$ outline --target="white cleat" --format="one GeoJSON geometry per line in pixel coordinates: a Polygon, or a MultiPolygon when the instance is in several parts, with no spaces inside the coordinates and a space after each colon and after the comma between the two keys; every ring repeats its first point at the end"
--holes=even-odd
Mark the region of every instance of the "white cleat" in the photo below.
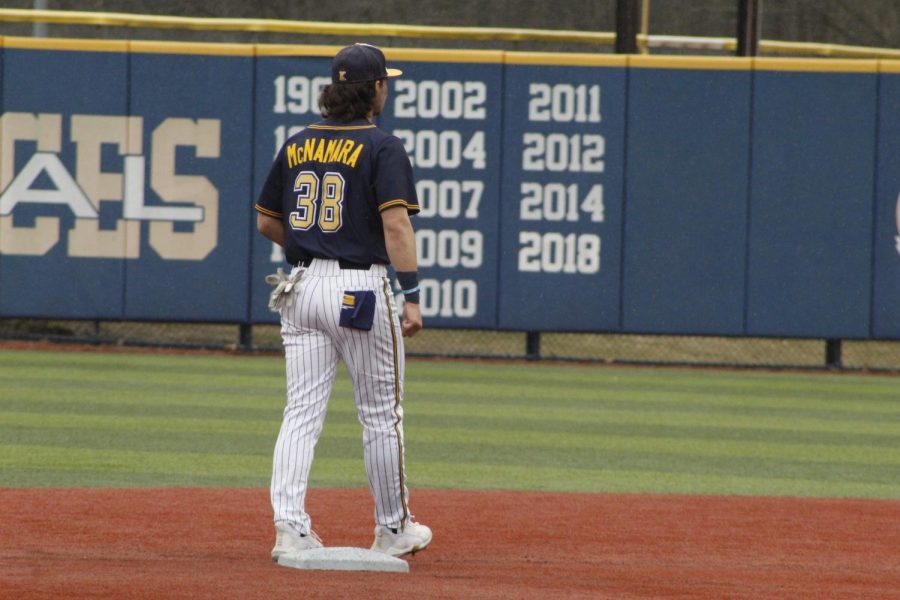
{"type": "Polygon", "coordinates": [[[323,544],[320,538],[312,531],[308,534],[303,534],[292,525],[287,523],[276,523],[276,543],[272,550],[271,554],[273,562],[277,562],[282,555],[289,554],[295,554],[302,551],[317,548],[322,548],[323,544]]]}
{"type": "Polygon", "coordinates": [[[432,540],[432,532],[427,526],[410,521],[403,530],[396,530],[379,525],[375,527],[375,538],[371,550],[387,554],[396,557],[412,554],[425,549],[432,540]]]}

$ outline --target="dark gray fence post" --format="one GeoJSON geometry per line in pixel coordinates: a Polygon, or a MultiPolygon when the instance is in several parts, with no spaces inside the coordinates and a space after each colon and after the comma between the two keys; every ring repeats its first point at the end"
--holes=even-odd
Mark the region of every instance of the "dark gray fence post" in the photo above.
{"type": "Polygon", "coordinates": [[[241,324],[239,327],[239,336],[238,349],[243,350],[250,350],[252,347],[252,326],[249,324],[241,324]]]}
{"type": "Polygon", "coordinates": [[[758,56],[760,33],[760,12],[762,0],[738,0],[738,15],[737,48],[736,54],[739,56],[758,56]]]}
{"type": "Polygon", "coordinates": [[[826,366],[829,368],[842,369],[842,341],[839,339],[826,339],[826,366]]]}
{"type": "Polygon", "coordinates": [[[536,360],[540,359],[540,332],[526,332],[526,358],[530,360],[536,360]]]}
{"type": "Polygon", "coordinates": [[[617,0],[616,19],[616,33],[615,52],[621,54],[634,54],[638,53],[637,33],[641,23],[641,9],[640,0],[617,0]]]}

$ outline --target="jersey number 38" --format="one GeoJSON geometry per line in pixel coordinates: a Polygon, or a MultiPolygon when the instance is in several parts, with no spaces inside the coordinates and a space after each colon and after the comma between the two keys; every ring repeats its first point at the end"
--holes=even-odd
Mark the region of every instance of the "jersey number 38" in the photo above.
{"type": "Polygon", "coordinates": [[[345,180],[339,172],[326,172],[321,178],[313,171],[301,171],[295,179],[293,190],[297,195],[297,210],[291,212],[289,220],[292,228],[296,230],[309,230],[316,222],[323,232],[330,233],[338,231],[342,224],[342,212],[345,188],[345,180]]]}

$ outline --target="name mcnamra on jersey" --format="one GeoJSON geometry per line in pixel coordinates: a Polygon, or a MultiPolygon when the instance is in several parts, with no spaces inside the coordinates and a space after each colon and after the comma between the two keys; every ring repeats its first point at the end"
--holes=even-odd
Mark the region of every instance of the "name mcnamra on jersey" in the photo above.
{"type": "Polygon", "coordinates": [[[312,161],[324,163],[339,162],[354,168],[364,146],[355,140],[341,138],[335,139],[307,138],[302,146],[292,143],[287,146],[286,153],[289,169],[305,162],[312,161]]]}

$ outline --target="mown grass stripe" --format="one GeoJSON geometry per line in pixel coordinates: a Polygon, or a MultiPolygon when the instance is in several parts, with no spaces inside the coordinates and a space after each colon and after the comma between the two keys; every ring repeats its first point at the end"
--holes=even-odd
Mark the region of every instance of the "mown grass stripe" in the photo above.
{"type": "MultiPolygon", "coordinates": [[[[735,474],[762,477],[777,473],[779,478],[790,476],[801,479],[812,479],[821,481],[894,483],[900,481],[900,467],[893,465],[861,465],[838,460],[816,461],[734,455],[713,455],[698,449],[684,449],[680,452],[625,449],[621,450],[602,448],[578,449],[542,448],[530,446],[505,446],[475,443],[462,446],[455,442],[422,441],[415,444],[418,459],[422,461],[437,460],[454,453],[458,460],[472,465],[495,464],[514,466],[525,464],[536,467],[594,470],[601,467],[608,470],[654,469],[672,473],[717,474],[735,474]]],[[[107,452],[148,450],[135,443],[135,436],[113,436],[104,437],[105,443],[98,449],[96,441],[87,439],[57,439],[54,443],[62,446],[107,452]]],[[[359,435],[343,438],[333,434],[320,441],[317,453],[320,457],[355,457],[358,462],[361,458],[359,435]]],[[[173,445],[189,456],[209,454],[212,449],[204,445],[205,452],[196,451],[186,437],[180,436],[173,445]]],[[[259,438],[252,451],[266,459],[271,455],[270,441],[259,438]]],[[[155,460],[163,462],[172,454],[173,447],[155,448],[151,450],[155,460]]],[[[39,442],[39,437],[29,439],[14,435],[9,437],[12,442],[39,442]]],[[[216,448],[215,453],[222,453],[222,448],[216,448]]],[[[234,454],[232,448],[225,453],[234,454]]],[[[34,444],[43,447],[47,444],[34,444]]]]}
{"type": "MultiPolygon", "coordinates": [[[[895,436],[900,444],[900,424],[891,420],[849,419],[835,419],[816,415],[799,416],[717,413],[686,413],[676,410],[641,411],[630,409],[608,409],[601,407],[587,407],[577,410],[554,406],[521,406],[509,420],[549,423],[560,422],[656,425],[661,426],[689,426],[695,428],[723,428],[758,429],[780,431],[844,433],[895,436]]],[[[414,414],[432,417],[496,418],[498,407],[484,403],[455,399],[451,401],[433,401],[418,403],[414,414]]],[[[143,412],[148,414],[177,416],[182,411],[205,417],[215,418],[216,410],[182,409],[173,411],[148,402],[143,412]]],[[[335,413],[357,413],[354,405],[334,401],[329,410],[335,413]]],[[[260,416],[275,412],[238,411],[237,416],[260,416]]],[[[88,402],[78,407],[77,412],[97,412],[88,402]]],[[[0,403],[0,408],[12,405],[20,409],[24,406],[20,402],[0,403]]],[[[42,403],[35,403],[29,407],[34,412],[42,412],[42,403]]],[[[119,406],[112,410],[116,414],[130,414],[119,406]]],[[[59,412],[51,401],[47,412],[59,412]]],[[[220,408],[219,413],[228,414],[228,409],[220,408]]]]}
{"type": "MultiPolygon", "coordinates": [[[[793,459],[829,460],[836,454],[846,460],[876,464],[897,464],[900,460],[897,436],[834,435],[817,433],[801,435],[793,432],[700,429],[638,425],[630,428],[607,424],[596,426],[563,427],[553,430],[545,423],[538,427],[525,428],[511,419],[455,419],[418,417],[416,426],[407,435],[408,439],[438,440],[466,445],[489,443],[569,448],[592,447],[620,450],[629,444],[636,452],[660,439],[659,451],[680,452],[679,448],[692,447],[708,453],[721,453],[728,447],[743,455],[777,457],[782,454],[793,459]]],[[[140,432],[149,436],[182,432],[196,437],[201,450],[206,447],[198,441],[211,439],[201,434],[214,434],[215,441],[243,436],[261,436],[273,439],[278,429],[278,419],[228,420],[211,417],[189,418],[158,417],[154,418],[96,414],[86,415],[5,412],[0,412],[0,440],[14,441],[17,430],[28,430],[45,439],[55,437],[69,439],[73,434],[47,431],[57,429],[90,431],[90,439],[102,441],[117,432],[140,432]]],[[[325,435],[355,440],[360,434],[360,426],[349,412],[340,417],[331,413],[325,435]]]]}
{"type": "Polygon", "coordinates": [[[103,450],[123,449],[156,452],[206,452],[210,453],[272,455],[277,429],[277,424],[273,431],[263,435],[257,434],[233,433],[224,436],[219,432],[91,429],[87,428],[67,429],[49,432],[43,428],[13,427],[0,427],[0,438],[7,444],[21,446],[35,445],[49,447],[64,447],[103,450]]]}
{"type": "MultiPolygon", "coordinates": [[[[668,455],[781,459],[814,463],[824,462],[866,465],[900,466],[900,453],[867,444],[826,444],[818,443],[704,439],[676,437],[585,433],[569,433],[561,438],[547,435],[545,431],[511,431],[507,429],[488,429],[450,428],[433,424],[416,427],[406,436],[412,444],[417,440],[469,448],[475,446],[577,451],[651,452],[668,455]]],[[[14,429],[41,431],[51,429],[90,430],[92,439],[101,440],[111,432],[139,432],[143,435],[181,433],[195,435],[205,434],[272,437],[278,433],[278,420],[231,420],[208,418],[163,417],[21,413],[5,411],[0,413],[0,432],[6,432],[0,439],[10,440],[14,429]]],[[[324,434],[326,438],[341,439],[356,445],[361,435],[359,423],[331,420],[324,434]]],[[[197,450],[205,450],[198,438],[197,450]]]]}
{"type": "MultiPolygon", "coordinates": [[[[46,386],[37,382],[15,381],[3,386],[3,396],[0,404],[13,408],[23,407],[29,403],[63,406],[67,404],[83,405],[85,392],[91,391],[90,403],[120,406],[149,405],[159,406],[234,407],[258,407],[265,404],[282,409],[284,401],[283,383],[266,387],[225,387],[199,382],[195,384],[178,383],[145,385],[125,384],[70,385],[46,386]]],[[[634,393],[615,396],[598,395],[588,401],[569,397],[551,401],[555,408],[575,411],[585,409],[607,409],[638,412],[651,411],[667,411],[731,415],[794,417],[813,417],[825,419],[863,421],[867,420],[900,422],[900,400],[888,409],[878,406],[851,406],[837,407],[829,405],[800,407],[791,405],[788,400],[772,403],[724,395],[714,400],[699,401],[693,396],[668,395],[664,398],[649,399],[634,393]]],[[[543,408],[550,402],[544,394],[533,397],[516,397],[514,390],[509,390],[507,395],[494,394],[490,396],[492,406],[543,408]]],[[[408,393],[408,402],[426,404],[436,402],[469,401],[476,393],[473,389],[454,394],[442,394],[436,399],[430,394],[408,393]]],[[[350,383],[341,381],[335,388],[335,396],[351,396],[350,383]]]]}
{"type": "Polygon", "coordinates": [[[890,434],[885,435],[860,433],[782,430],[734,427],[724,428],[696,427],[688,425],[651,424],[636,422],[627,424],[607,422],[547,421],[519,421],[510,417],[470,418],[463,416],[424,416],[415,414],[410,429],[412,436],[420,427],[432,427],[483,432],[485,437],[489,437],[491,431],[538,432],[550,439],[565,440],[570,434],[658,437],[680,439],[752,441],[762,443],[766,442],[863,445],[878,447],[887,452],[896,452],[898,447],[897,436],[890,434]]]}
{"type": "MultiPolygon", "coordinates": [[[[795,390],[799,387],[817,393],[834,392],[851,395],[862,388],[862,393],[887,393],[896,398],[896,377],[821,373],[816,374],[685,370],[608,367],[586,367],[578,365],[530,365],[527,369],[520,366],[471,363],[457,363],[465,370],[467,382],[508,380],[523,383],[549,382],[555,387],[568,384],[577,387],[587,383],[595,383],[599,375],[611,385],[620,384],[626,387],[655,385],[659,381],[670,387],[683,386],[707,390],[719,387],[734,391],[742,388],[795,390]],[[698,387],[698,378],[704,381],[698,387]]],[[[160,373],[226,377],[235,376],[283,376],[284,370],[282,358],[263,356],[211,356],[126,353],[28,352],[0,350],[0,371],[13,368],[21,373],[25,367],[43,371],[47,368],[70,367],[86,367],[116,376],[128,377],[130,372],[141,374],[156,372],[160,373]]],[[[407,366],[413,381],[417,375],[436,383],[444,382],[458,384],[459,380],[454,374],[455,368],[447,370],[446,363],[427,361],[413,361],[407,366]]]]}
{"type": "Polygon", "coordinates": [[[212,432],[220,434],[262,434],[269,435],[278,432],[279,422],[275,419],[222,419],[211,416],[189,417],[130,416],[116,415],[57,413],[31,413],[3,411],[0,415],[0,425],[4,426],[27,427],[45,429],[90,429],[96,431],[116,431],[121,430],[167,432],[212,432]]]}
{"type": "MultiPolygon", "coordinates": [[[[574,403],[599,399],[625,398],[638,402],[674,402],[692,401],[713,406],[738,405],[753,397],[759,405],[774,408],[816,409],[820,407],[838,411],[843,410],[869,410],[897,412],[898,392],[891,388],[868,393],[859,386],[850,391],[832,389],[814,390],[800,388],[796,390],[754,389],[720,389],[698,386],[687,389],[668,385],[650,386],[637,383],[633,385],[611,385],[608,379],[598,376],[592,386],[566,387],[553,388],[553,398],[574,403]]],[[[456,387],[462,395],[480,395],[485,398],[514,399],[546,399],[549,383],[543,386],[530,386],[528,382],[498,379],[488,382],[477,383],[467,382],[465,389],[449,382],[438,384],[427,380],[423,382],[412,380],[407,387],[409,395],[426,394],[434,385],[451,388],[456,387]]]]}
{"type": "MultiPolygon", "coordinates": [[[[896,377],[880,376],[818,373],[814,374],[753,372],[737,373],[730,371],[705,371],[661,369],[539,365],[520,368],[514,373],[494,371],[495,366],[473,364],[467,371],[467,384],[513,383],[536,384],[539,388],[544,383],[555,388],[580,387],[602,379],[607,389],[641,389],[649,391],[674,391],[706,393],[723,391],[752,394],[758,396],[769,391],[793,394],[799,391],[800,395],[813,394],[817,397],[835,395],[843,397],[886,395],[884,399],[897,399],[896,377]]],[[[409,368],[412,375],[411,382],[416,382],[418,377],[430,383],[459,384],[446,371],[442,371],[440,363],[425,363],[411,362],[409,368]]]]}
{"type": "MultiPolygon", "coordinates": [[[[500,489],[590,492],[600,490],[611,493],[626,492],[747,495],[896,498],[899,486],[880,483],[852,482],[838,482],[808,478],[758,477],[724,474],[673,473],[661,470],[624,469],[620,470],[599,468],[590,470],[547,467],[471,464],[443,461],[417,461],[409,463],[411,486],[417,487],[468,489],[500,489]]],[[[365,476],[347,477],[346,473],[352,473],[357,460],[322,457],[313,468],[311,484],[321,486],[365,486],[365,476]],[[343,475],[334,476],[339,469],[343,475]]]]}
{"type": "Polygon", "coordinates": [[[36,469],[49,468],[77,471],[85,469],[90,470],[128,472],[151,474],[179,473],[209,476],[257,476],[261,473],[268,473],[271,468],[271,457],[255,455],[227,455],[205,452],[168,452],[131,450],[119,448],[107,449],[59,447],[31,445],[5,444],[6,452],[0,456],[0,467],[36,469]]]}
{"type": "MultiPolygon", "coordinates": [[[[410,466],[413,485],[420,487],[500,489],[537,489],[555,491],[638,491],[672,493],[725,493],[775,495],[897,497],[899,485],[895,483],[823,480],[813,477],[764,477],[731,473],[697,473],[653,469],[609,468],[584,469],[554,466],[493,464],[418,460],[410,466]]],[[[56,448],[28,445],[11,448],[30,458],[23,464],[11,465],[0,456],[0,467],[13,466],[16,470],[80,472],[155,475],[165,478],[198,476],[211,484],[222,479],[244,478],[258,482],[270,467],[269,457],[127,451],[110,451],[56,448]]],[[[322,456],[313,464],[312,485],[364,485],[365,477],[358,458],[334,458],[322,456]]]]}
{"type": "MultiPolygon", "coordinates": [[[[177,415],[191,410],[197,414],[209,412],[220,414],[267,414],[283,408],[283,399],[280,390],[269,393],[253,390],[229,389],[227,396],[214,388],[206,390],[161,391],[157,388],[124,390],[114,393],[98,391],[92,394],[89,402],[85,402],[83,393],[78,388],[67,388],[64,392],[49,394],[31,388],[29,393],[17,394],[15,385],[5,391],[13,398],[0,400],[0,408],[15,410],[88,412],[96,410],[123,413],[135,406],[160,415],[172,410],[177,415]]],[[[690,401],[657,403],[652,404],[635,402],[627,399],[617,400],[597,399],[590,405],[580,403],[574,406],[568,401],[553,402],[553,408],[574,414],[583,410],[613,410],[628,413],[643,413],[650,411],[671,413],[753,417],[758,416],[783,419],[809,418],[845,422],[896,422],[900,431],[900,412],[868,411],[845,411],[775,408],[752,404],[745,400],[743,405],[723,406],[702,404],[690,401]]],[[[494,398],[491,403],[492,407],[500,403],[538,410],[544,409],[548,402],[504,401],[494,398]]],[[[469,396],[455,395],[450,398],[441,394],[440,403],[447,403],[456,397],[456,402],[464,403],[470,400],[469,396]]],[[[350,397],[351,389],[335,389],[334,397],[350,397]]],[[[437,404],[434,398],[420,401],[410,400],[421,405],[437,404]]]]}
{"type": "MultiPolygon", "coordinates": [[[[11,468],[4,470],[3,476],[6,483],[5,487],[50,487],[55,488],[78,487],[241,487],[263,488],[268,485],[269,473],[262,473],[251,476],[239,476],[229,475],[209,476],[194,473],[188,474],[179,472],[165,473],[141,473],[126,471],[119,472],[94,470],[87,468],[76,471],[49,468],[33,469],[11,468]]],[[[265,510],[265,504],[261,504],[260,510],[265,510]]]]}
{"type": "Polygon", "coordinates": [[[20,369],[34,369],[84,367],[123,375],[128,372],[141,373],[181,373],[189,375],[203,372],[217,375],[267,373],[284,375],[284,367],[281,358],[265,356],[230,356],[216,355],[208,356],[192,354],[162,354],[99,352],[33,351],[0,350],[0,369],[11,366],[20,369]]]}
{"type": "Polygon", "coordinates": [[[94,396],[88,401],[73,401],[19,399],[11,401],[0,401],[0,410],[4,409],[11,412],[42,414],[101,415],[180,417],[218,418],[239,420],[246,419],[281,419],[283,406],[267,403],[262,399],[255,403],[232,405],[222,405],[200,401],[193,403],[169,403],[171,395],[145,394],[140,402],[119,402],[114,399],[102,399],[94,396]]]}
{"type": "Polygon", "coordinates": [[[275,393],[284,389],[284,384],[274,380],[267,384],[253,385],[245,380],[232,383],[220,380],[211,381],[200,378],[188,380],[166,381],[151,381],[141,380],[113,381],[100,376],[93,380],[78,380],[67,378],[57,378],[50,382],[38,377],[31,378],[23,377],[5,382],[4,388],[9,397],[18,392],[31,390],[30,396],[35,397],[34,392],[38,391],[45,397],[59,394],[65,397],[77,397],[81,390],[90,390],[105,397],[114,399],[136,391],[151,390],[158,394],[174,393],[182,396],[193,394],[218,397],[241,396],[250,391],[257,393],[268,392],[275,393]]]}
{"type": "MultiPolygon", "coordinates": [[[[559,440],[547,436],[542,432],[514,432],[494,430],[485,436],[482,432],[428,428],[419,428],[408,436],[411,444],[419,440],[469,447],[476,444],[516,448],[613,451],[620,452],[645,452],[674,455],[743,458],[763,458],[775,460],[840,463],[866,465],[900,466],[900,453],[866,445],[823,444],[759,441],[711,440],[640,436],[573,434],[559,440]]],[[[357,433],[351,426],[332,425],[331,435],[350,437],[357,433]]]]}
{"type": "MultiPolygon", "coordinates": [[[[542,421],[602,422],[626,424],[637,423],[663,425],[689,425],[693,427],[710,427],[835,432],[840,432],[885,435],[900,435],[900,424],[894,422],[858,420],[838,421],[813,417],[799,417],[728,415],[695,413],[685,414],[673,410],[661,411],[640,411],[618,410],[589,407],[576,411],[551,405],[548,400],[548,405],[541,407],[524,406],[517,408],[515,415],[516,419],[542,421]]],[[[421,403],[410,409],[415,414],[438,415],[450,417],[463,415],[475,418],[489,418],[496,415],[497,408],[480,401],[455,399],[451,401],[421,403]]]]}

